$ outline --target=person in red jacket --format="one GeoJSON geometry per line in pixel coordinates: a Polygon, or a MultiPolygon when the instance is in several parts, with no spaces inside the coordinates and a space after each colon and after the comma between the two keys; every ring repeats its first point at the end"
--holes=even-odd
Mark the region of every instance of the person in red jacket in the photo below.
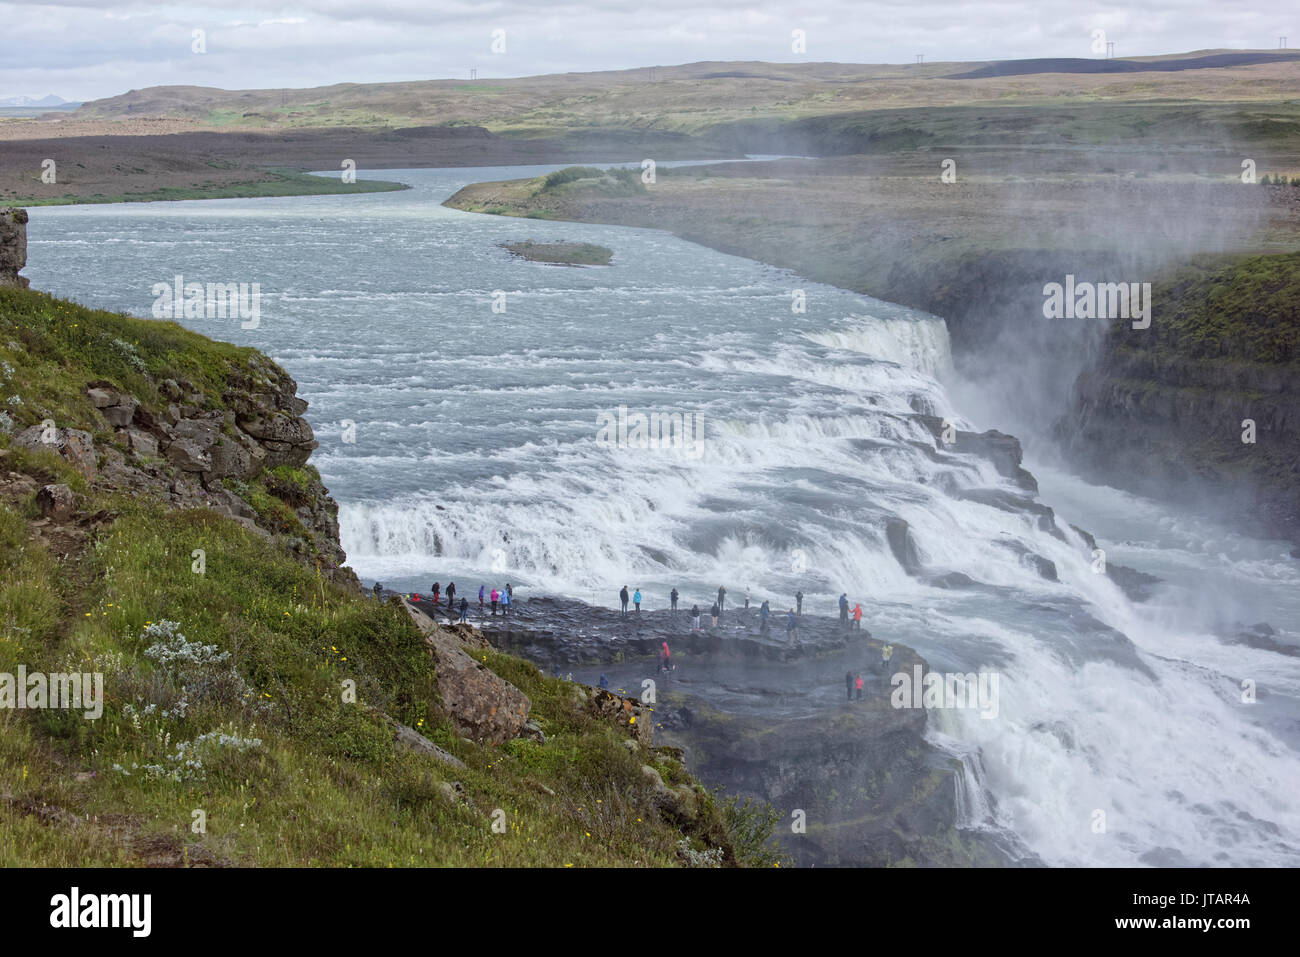
{"type": "Polygon", "coordinates": [[[499,591],[495,587],[490,591],[490,596],[491,613],[494,618],[497,614],[498,606],[500,595],[499,591]]]}
{"type": "Polygon", "coordinates": [[[863,613],[860,603],[855,605],[853,611],[853,626],[855,630],[861,630],[861,621],[863,613]]]}
{"type": "Polygon", "coordinates": [[[862,675],[858,673],[855,680],[856,696],[857,699],[861,700],[863,696],[864,682],[862,675]]]}

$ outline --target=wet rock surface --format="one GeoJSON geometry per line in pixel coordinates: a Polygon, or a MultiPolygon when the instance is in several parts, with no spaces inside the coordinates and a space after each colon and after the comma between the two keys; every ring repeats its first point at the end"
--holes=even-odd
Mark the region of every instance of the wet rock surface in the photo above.
{"type": "MultiPolygon", "coordinates": [[[[693,632],[688,607],[674,614],[669,610],[619,612],[564,598],[534,597],[513,603],[510,615],[478,616],[475,602],[473,618],[493,645],[539,662],[561,666],[615,662],[628,657],[654,658],[666,640],[673,654],[711,655],[726,654],[754,660],[787,661],[825,654],[845,648],[852,640],[870,636],[866,630],[847,631],[832,619],[801,616],[797,633],[787,641],[785,610],[772,610],[768,635],[762,634],[758,607],[725,609],[715,630],[711,627],[707,608],[701,608],[701,631],[693,632]]],[[[443,621],[450,617],[445,601],[435,608],[426,595],[417,605],[425,614],[443,621]]]]}

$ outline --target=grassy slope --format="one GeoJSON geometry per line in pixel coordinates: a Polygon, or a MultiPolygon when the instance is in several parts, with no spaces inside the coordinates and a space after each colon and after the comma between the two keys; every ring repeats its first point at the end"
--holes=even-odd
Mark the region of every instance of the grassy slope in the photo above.
{"type": "MultiPolygon", "coordinates": [[[[1147,351],[1164,361],[1243,362],[1269,365],[1300,366],[1300,252],[1282,255],[1237,257],[1202,257],[1184,266],[1152,292],[1167,306],[1161,313],[1161,322],[1148,329],[1149,337],[1125,336],[1121,349],[1147,351]]],[[[1123,334],[1123,325],[1115,330],[1123,334]]]]}
{"type": "MultiPolygon", "coordinates": [[[[437,678],[421,638],[403,609],[336,590],[267,540],[206,510],[176,511],[144,499],[107,495],[78,476],[54,453],[22,451],[0,434],[0,671],[102,671],[107,703],[100,721],[83,720],[79,712],[0,710],[0,866],[232,863],[243,865],[674,865],[683,831],[654,811],[640,764],[657,761],[665,779],[682,779],[683,770],[668,758],[629,754],[623,730],[588,715],[574,698],[575,685],[543,677],[534,666],[507,656],[484,653],[485,664],[528,693],[548,741],[517,740],[495,749],[460,738],[437,706],[437,678]],[[38,512],[31,494],[15,495],[12,473],[68,483],[79,493],[79,513],[99,516],[88,548],[63,558],[32,535],[38,512]],[[177,622],[188,639],[231,653],[231,661],[181,667],[145,658],[148,628],[162,619],[177,622]],[[466,763],[462,770],[398,748],[383,714],[414,727],[466,763]],[[217,730],[257,746],[193,745],[205,768],[186,780],[177,745],[217,730]],[[356,681],[358,705],[342,701],[343,680],[356,681]],[[504,809],[508,833],[492,833],[491,814],[504,809]],[[446,797],[444,781],[463,784],[464,801],[446,797]],[[191,831],[194,810],[206,812],[206,834],[191,831]],[[206,552],[206,572],[192,571],[192,551],[206,552]],[[182,696],[190,702],[183,716],[174,712],[182,696]]],[[[0,295],[0,393],[23,396],[21,405],[7,405],[19,426],[48,417],[63,425],[93,426],[93,411],[82,397],[85,381],[105,378],[149,400],[154,376],[185,376],[217,404],[224,375],[233,367],[252,373],[269,361],[254,351],[208,340],[177,325],[98,312],[28,290],[2,289],[0,295]]],[[[726,811],[708,799],[690,840],[729,843],[724,818],[746,840],[736,850],[749,861],[766,834],[752,835],[756,816],[726,811]]]]}

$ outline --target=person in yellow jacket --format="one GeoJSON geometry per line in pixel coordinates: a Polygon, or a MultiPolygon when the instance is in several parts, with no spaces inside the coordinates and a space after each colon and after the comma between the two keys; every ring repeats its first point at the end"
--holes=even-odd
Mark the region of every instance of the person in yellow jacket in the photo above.
{"type": "Polygon", "coordinates": [[[888,672],[890,665],[894,649],[891,644],[886,643],[882,647],[882,656],[880,669],[883,674],[888,672]]]}

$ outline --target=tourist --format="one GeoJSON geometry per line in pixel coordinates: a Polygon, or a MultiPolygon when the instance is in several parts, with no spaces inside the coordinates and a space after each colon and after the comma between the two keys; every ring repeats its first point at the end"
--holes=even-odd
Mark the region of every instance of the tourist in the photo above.
{"type": "Polygon", "coordinates": [[[499,602],[500,594],[495,587],[491,590],[490,595],[491,613],[493,617],[496,617],[499,602]]]}
{"type": "Polygon", "coordinates": [[[447,588],[446,593],[449,609],[451,609],[454,605],[456,589],[454,582],[450,582],[447,588]]]}
{"type": "Polygon", "coordinates": [[[460,601],[459,612],[459,623],[466,623],[468,614],[469,604],[467,598],[462,597],[460,601]]]}
{"type": "Polygon", "coordinates": [[[640,606],[642,598],[640,590],[638,588],[632,597],[636,612],[639,616],[640,610],[640,606]]]}
{"type": "Polygon", "coordinates": [[[894,650],[892,644],[883,644],[882,649],[881,670],[882,674],[887,673],[888,671],[894,650]]]}
{"type": "Polygon", "coordinates": [[[768,601],[765,600],[761,605],[759,610],[760,626],[760,637],[766,637],[769,632],[769,620],[770,610],[768,601]]]}
{"type": "Polygon", "coordinates": [[[846,683],[846,700],[852,701],[853,697],[854,683],[854,676],[852,672],[846,671],[845,679],[846,683]]]}
{"type": "Polygon", "coordinates": [[[801,590],[795,592],[796,604],[796,614],[801,617],[802,614],[802,603],[804,596],[801,590]]]}
{"type": "Polygon", "coordinates": [[[720,586],[718,590],[718,596],[717,600],[718,614],[720,615],[725,608],[725,599],[726,591],[725,586],[720,586]]]}
{"type": "Polygon", "coordinates": [[[700,631],[700,619],[701,613],[697,604],[692,607],[690,614],[692,617],[692,630],[696,632],[700,631]]]}
{"type": "Polygon", "coordinates": [[[505,591],[509,598],[512,603],[513,601],[513,588],[511,583],[507,582],[505,587],[505,591]]]}
{"type": "Polygon", "coordinates": [[[860,603],[855,603],[853,611],[853,629],[861,631],[861,621],[863,613],[860,603]]]}
{"type": "Polygon", "coordinates": [[[433,603],[436,607],[439,603],[440,597],[440,583],[434,582],[431,589],[433,598],[433,603]]]}
{"type": "Polygon", "coordinates": [[[858,673],[855,680],[856,696],[859,701],[863,698],[864,681],[861,673],[858,673]]]}
{"type": "Polygon", "coordinates": [[[503,616],[509,617],[511,601],[511,594],[507,591],[501,591],[500,596],[503,616]]]}
{"type": "Polygon", "coordinates": [[[797,621],[794,609],[790,608],[788,612],[786,627],[787,635],[787,643],[792,645],[797,636],[797,621]]]}
{"type": "Polygon", "coordinates": [[[847,598],[846,593],[842,593],[838,600],[840,616],[840,622],[847,630],[848,624],[848,620],[849,604],[847,598]]]}
{"type": "Polygon", "coordinates": [[[670,654],[669,647],[666,641],[661,643],[661,653],[660,670],[667,672],[671,670],[670,663],[670,654]]]}
{"type": "Polygon", "coordinates": [[[675,586],[671,591],[670,595],[671,607],[671,611],[674,618],[678,607],[679,592],[675,586]]]}
{"type": "Polygon", "coordinates": [[[626,585],[624,585],[620,591],[619,595],[621,606],[621,615],[626,616],[628,612],[629,593],[626,585]]]}
{"type": "Polygon", "coordinates": [[[481,585],[478,594],[478,604],[480,615],[482,615],[484,611],[485,599],[485,585],[481,585]]]}
{"type": "Polygon", "coordinates": [[[712,627],[716,629],[721,610],[719,604],[715,601],[710,610],[711,614],[711,621],[712,627]]]}
{"type": "Polygon", "coordinates": [[[376,581],[373,587],[373,592],[376,598],[382,597],[383,586],[380,582],[376,581]]]}
{"type": "Polygon", "coordinates": [[[599,679],[599,687],[603,690],[608,690],[608,681],[607,676],[602,672],[599,679]]]}

